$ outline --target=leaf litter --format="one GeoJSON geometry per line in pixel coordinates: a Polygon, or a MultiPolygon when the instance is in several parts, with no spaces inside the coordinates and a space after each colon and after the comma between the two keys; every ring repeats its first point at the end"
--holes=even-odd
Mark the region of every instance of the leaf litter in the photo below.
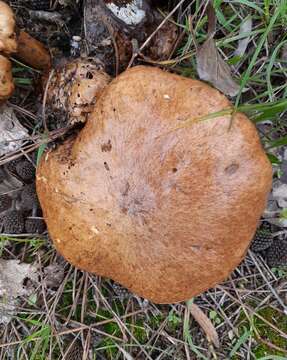
{"type": "Polygon", "coordinates": [[[240,27],[239,35],[242,36],[245,34],[246,36],[238,41],[238,45],[234,53],[235,56],[239,56],[242,57],[245,53],[248,45],[250,41],[250,33],[252,29],[252,18],[249,16],[243,20],[243,21],[240,27]]]}
{"type": "Polygon", "coordinates": [[[16,151],[16,150],[20,149],[23,144],[24,139],[28,137],[28,130],[21,125],[14,112],[12,108],[7,105],[0,106],[0,157],[10,152],[16,151]]]}
{"type": "Polygon", "coordinates": [[[20,297],[27,297],[31,295],[35,290],[35,286],[38,281],[37,268],[33,265],[25,263],[22,263],[18,260],[8,260],[0,259],[0,324],[8,324],[11,320],[13,316],[16,312],[18,301],[20,297]]]}
{"type": "Polygon", "coordinates": [[[225,94],[232,97],[237,95],[239,91],[240,87],[234,80],[232,77],[231,70],[228,64],[224,60],[216,47],[216,43],[214,39],[216,23],[216,18],[214,9],[210,4],[207,11],[208,21],[208,31],[207,40],[198,48],[196,57],[197,61],[197,71],[200,79],[211,83],[212,85],[225,94]]]}

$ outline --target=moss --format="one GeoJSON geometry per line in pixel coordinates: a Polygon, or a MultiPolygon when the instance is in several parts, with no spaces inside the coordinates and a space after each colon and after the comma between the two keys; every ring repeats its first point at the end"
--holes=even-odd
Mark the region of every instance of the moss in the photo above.
{"type": "Polygon", "coordinates": [[[115,359],[116,355],[118,351],[118,350],[114,342],[111,338],[106,337],[101,343],[100,348],[105,348],[105,352],[107,357],[107,359],[115,359]]]}
{"type": "MultiPolygon", "coordinates": [[[[247,328],[255,328],[259,334],[261,338],[278,347],[283,349],[287,349],[287,339],[282,338],[278,333],[278,332],[271,327],[262,320],[256,316],[251,318],[252,324],[250,324],[243,311],[242,312],[239,319],[240,320],[239,332],[241,336],[247,328]]],[[[271,307],[267,307],[258,311],[258,314],[272,324],[282,331],[283,333],[287,333],[287,317],[275,309],[271,307]]],[[[286,356],[286,353],[280,351],[272,348],[256,339],[255,334],[254,336],[255,340],[256,340],[256,344],[253,348],[253,352],[257,359],[268,355],[286,356]]]]}
{"type": "Polygon", "coordinates": [[[150,327],[154,329],[158,328],[161,323],[164,320],[164,316],[160,314],[161,315],[153,316],[151,317],[149,323],[150,327]]]}
{"type": "Polygon", "coordinates": [[[175,332],[178,328],[182,326],[182,319],[175,314],[175,313],[171,311],[168,315],[168,321],[167,326],[169,331],[170,330],[171,332],[175,332]]]}
{"type": "MultiPolygon", "coordinates": [[[[261,337],[274,345],[279,347],[283,349],[287,349],[287,339],[285,339],[281,336],[274,330],[259,318],[255,317],[254,320],[254,324],[261,337]]],[[[258,313],[268,321],[273,324],[284,333],[287,333],[287,317],[271,307],[266,308],[261,310],[258,313]]],[[[282,352],[278,350],[273,349],[262,343],[258,343],[258,346],[254,349],[254,353],[256,357],[260,357],[268,355],[287,355],[282,352]]]]}
{"type": "Polygon", "coordinates": [[[133,325],[129,324],[128,325],[134,336],[138,341],[139,343],[144,344],[147,340],[148,339],[147,334],[145,330],[144,324],[143,320],[137,320],[133,325]]]}

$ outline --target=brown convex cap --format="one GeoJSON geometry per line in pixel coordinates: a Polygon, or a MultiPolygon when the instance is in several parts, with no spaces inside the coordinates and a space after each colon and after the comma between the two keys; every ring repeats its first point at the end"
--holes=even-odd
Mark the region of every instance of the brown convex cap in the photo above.
{"type": "Polygon", "coordinates": [[[80,268],[115,280],[137,294],[158,303],[170,303],[188,299],[224,280],[243,258],[256,229],[259,218],[264,209],[272,178],[271,166],[263,150],[255,127],[245,115],[237,112],[230,128],[230,116],[223,116],[199,122],[200,117],[217,112],[231,105],[224,95],[204,83],[168,73],[156,68],[138,66],[125,72],[107,86],[86,125],[75,140],[70,140],[42,158],[37,175],[37,190],[49,232],[58,251],[70,262],[80,268]],[[195,120],[183,129],[184,120],[195,120]]]}

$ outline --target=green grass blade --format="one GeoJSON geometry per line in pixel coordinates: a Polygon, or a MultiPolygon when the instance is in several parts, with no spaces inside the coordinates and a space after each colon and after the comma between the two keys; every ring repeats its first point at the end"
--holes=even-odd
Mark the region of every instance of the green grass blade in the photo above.
{"type": "Polygon", "coordinates": [[[242,92],[246,85],[248,81],[253,68],[255,64],[259,54],[266,40],[268,35],[272,29],[283,8],[283,6],[286,6],[283,2],[276,10],[269,23],[265,31],[261,37],[248,67],[243,77],[240,85],[240,89],[237,96],[235,103],[235,108],[238,108],[242,92]]]}
{"type": "Polygon", "coordinates": [[[39,165],[41,158],[47,146],[47,143],[43,143],[43,145],[42,143],[38,149],[36,163],[37,167],[39,165]]]}
{"type": "Polygon", "coordinates": [[[285,136],[281,138],[270,142],[269,143],[268,149],[273,148],[275,148],[281,146],[287,145],[287,136],[285,136]]]}
{"type": "Polygon", "coordinates": [[[278,44],[274,50],[270,58],[270,60],[266,70],[266,77],[268,90],[269,96],[270,101],[273,101],[274,95],[273,88],[271,82],[271,72],[275,62],[277,55],[279,51],[287,42],[287,40],[285,40],[278,44]]]}
{"type": "Polygon", "coordinates": [[[237,351],[249,338],[251,334],[251,331],[249,330],[245,330],[245,331],[241,337],[240,337],[231,351],[229,355],[229,358],[231,358],[235,355],[237,351]]]}

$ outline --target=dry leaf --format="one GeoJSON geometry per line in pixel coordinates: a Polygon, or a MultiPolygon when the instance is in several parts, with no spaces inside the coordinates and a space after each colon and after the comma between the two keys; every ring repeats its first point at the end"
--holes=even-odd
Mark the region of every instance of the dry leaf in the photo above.
{"type": "MultiPolygon", "coordinates": [[[[238,43],[237,49],[235,50],[234,55],[239,56],[243,56],[245,52],[247,47],[250,40],[250,35],[247,35],[246,37],[239,40],[238,43]]],[[[240,27],[239,35],[247,34],[251,32],[252,28],[252,19],[249,15],[249,17],[245,18],[242,23],[240,27]]]]}
{"type": "Polygon", "coordinates": [[[35,286],[31,285],[36,283],[38,279],[36,269],[33,265],[24,263],[20,263],[19,260],[6,260],[0,259],[0,324],[8,324],[15,312],[17,305],[17,298],[20,296],[29,296],[34,291],[34,287],[35,286]]]}
{"type": "Polygon", "coordinates": [[[215,10],[212,4],[210,3],[209,3],[206,10],[207,14],[208,22],[208,37],[213,37],[216,31],[216,29],[217,19],[215,10]]]}
{"type": "Polygon", "coordinates": [[[215,34],[216,30],[216,24],[217,20],[216,15],[214,8],[210,2],[207,8],[208,25],[208,29],[207,40],[203,44],[197,51],[197,71],[199,76],[201,80],[204,80],[209,82],[215,87],[221,91],[225,94],[231,96],[235,96],[239,91],[240,87],[233,79],[231,75],[231,71],[228,65],[221,56],[216,47],[215,42],[213,38],[215,34]]]}
{"type": "Polygon", "coordinates": [[[218,335],[215,328],[210,320],[198,306],[194,303],[193,303],[189,305],[190,312],[191,314],[200,326],[205,333],[208,339],[209,340],[213,343],[215,347],[219,348],[220,345],[218,335]]]}
{"type": "Polygon", "coordinates": [[[18,150],[21,146],[23,142],[23,139],[28,137],[28,131],[21,125],[14,112],[12,108],[11,108],[6,105],[0,106],[0,156],[10,152],[18,150]]]}
{"type": "Polygon", "coordinates": [[[215,42],[213,38],[208,38],[204,43],[199,49],[197,53],[197,71],[200,79],[210,82],[214,86],[225,94],[230,96],[234,96],[239,92],[240,87],[233,79],[231,75],[231,71],[227,63],[223,59],[217,50],[215,42]]]}

